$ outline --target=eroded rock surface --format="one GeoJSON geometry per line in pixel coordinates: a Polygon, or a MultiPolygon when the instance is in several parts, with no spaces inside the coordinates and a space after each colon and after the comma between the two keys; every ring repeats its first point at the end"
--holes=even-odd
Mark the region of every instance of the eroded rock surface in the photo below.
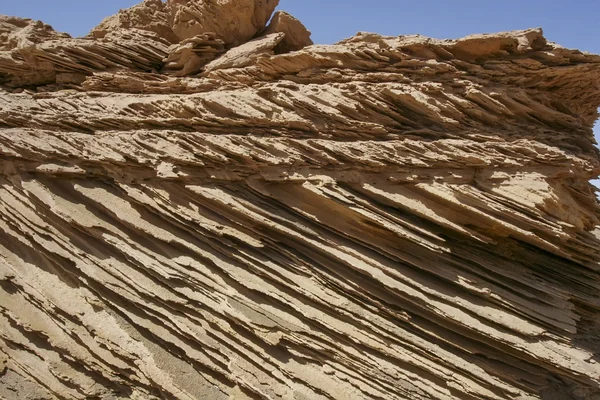
{"type": "Polygon", "coordinates": [[[592,131],[600,100],[600,57],[548,43],[539,30],[472,36],[457,40],[438,40],[417,36],[386,37],[365,32],[331,46],[311,45],[293,18],[281,14],[265,29],[277,1],[147,1],[106,21],[87,38],[73,39],[38,22],[2,17],[0,27],[0,397],[11,399],[549,399],[595,399],[600,395],[600,322],[599,207],[589,180],[600,172],[592,131]]]}
{"type": "Polygon", "coordinates": [[[116,29],[128,29],[135,28],[149,30],[159,34],[172,42],[176,42],[209,32],[213,32],[229,46],[236,46],[249,40],[264,29],[280,0],[170,0],[166,2],[159,0],[145,0],[138,5],[121,11],[117,14],[106,19],[98,26],[92,30],[91,37],[103,37],[109,32],[116,29]]]}
{"type": "Polygon", "coordinates": [[[312,45],[311,33],[300,21],[284,11],[277,11],[273,16],[271,21],[263,33],[267,35],[280,32],[285,34],[283,41],[277,46],[276,50],[277,54],[300,50],[307,46],[312,45]]]}

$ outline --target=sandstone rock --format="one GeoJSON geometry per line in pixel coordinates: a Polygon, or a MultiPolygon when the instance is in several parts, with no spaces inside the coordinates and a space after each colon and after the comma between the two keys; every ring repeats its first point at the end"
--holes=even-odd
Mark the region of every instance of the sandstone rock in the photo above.
{"type": "Polygon", "coordinates": [[[187,0],[171,5],[172,22],[173,30],[180,39],[191,37],[207,32],[215,32],[230,48],[246,42],[263,30],[280,0],[187,0]]]}
{"type": "Polygon", "coordinates": [[[224,42],[220,39],[213,32],[209,32],[187,39],[183,40],[180,44],[172,46],[169,51],[169,56],[164,60],[165,64],[165,72],[179,76],[185,76],[199,73],[205,65],[225,52],[224,42]]]}
{"type": "Polygon", "coordinates": [[[0,18],[0,397],[10,399],[229,399],[593,399],[600,395],[600,208],[589,180],[600,174],[600,158],[591,133],[600,101],[600,57],[548,43],[539,29],[439,40],[416,36],[388,37],[365,32],[330,46],[314,45],[290,52],[308,41],[283,13],[265,30],[274,2],[147,1],[108,20],[87,39],[72,39],[34,21],[0,18]],[[228,19],[244,24],[228,28],[214,17],[235,10],[228,19]]]}
{"type": "Polygon", "coordinates": [[[27,47],[40,43],[47,40],[58,39],[63,39],[70,38],[70,35],[63,33],[59,33],[53,30],[52,27],[40,21],[36,21],[15,17],[0,15],[0,51],[4,51],[27,47]]]}
{"type": "Polygon", "coordinates": [[[273,16],[272,20],[264,31],[264,35],[268,35],[274,33],[281,32],[285,34],[285,39],[276,47],[276,53],[280,54],[303,49],[305,47],[313,44],[313,43],[310,37],[311,33],[301,22],[286,12],[281,11],[277,11],[273,16]]]}
{"type": "Polygon", "coordinates": [[[164,2],[160,0],[145,0],[140,4],[120,12],[114,16],[107,18],[97,27],[92,30],[91,35],[96,38],[104,37],[108,32],[119,29],[129,29],[133,28],[149,30],[174,43],[210,32],[214,33],[230,47],[236,46],[249,40],[264,29],[280,0],[184,0],[164,2]]]}
{"type": "Polygon", "coordinates": [[[204,69],[205,74],[219,69],[238,68],[249,66],[257,62],[258,58],[274,55],[274,49],[285,39],[285,34],[281,32],[268,35],[251,41],[228,51],[227,53],[208,64],[204,69]]]}
{"type": "Polygon", "coordinates": [[[203,71],[205,66],[233,46],[232,51],[215,65],[225,65],[232,62],[238,66],[250,64],[261,54],[281,53],[297,49],[306,41],[310,33],[297,21],[285,14],[278,13],[269,28],[265,31],[265,25],[277,4],[275,0],[185,1],[164,3],[159,0],[146,0],[140,4],[120,12],[115,16],[107,18],[84,39],[72,39],[69,35],[56,32],[49,26],[39,22],[12,17],[1,17],[0,22],[0,82],[12,87],[31,86],[47,86],[51,89],[56,84],[60,87],[82,83],[82,76],[109,69],[123,69],[149,72],[160,71],[177,76],[195,75],[203,71]],[[253,37],[263,31],[272,38],[255,48],[256,43],[246,44],[253,37]],[[278,33],[278,48],[263,49],[273,37],[270,33],[278,33]],[[245,63],[239,62],[243,57],[249,57],[245,63]],[[244,44],[238,49],[234,48],[239,44],[244,44]]]}
{"type": "Polygon", "coordinates": [[[175,44],[181,40],[173,33],[171,11],[168,5],[161,0],[143,0],[141,3],[130,8],[122,10],[118,13],[105,19],[89,33],[92,38],[103,38],[110,32],[122,29],[141,29],[151,31],[170,42],[175,44]]]}
{"type": "Polygon", "coordinates": [[[0,50],[0,81],[12,87],[37,86],[56,83],[57,74],[67,73],[72,74],[90,74],[95,71],[101,71],[111,69],[122,69],[144,71],[150,71],[162,68],[162,61],[168,53],[168,42],[152,32],[134,29],[112,31],[99,40],[74,39],[55,32],[49,28],[44,30],[48,37],[48,40],[40,40],[37,30],[21,30],[19,34],[20,40],[5,50],[0,50]]]}

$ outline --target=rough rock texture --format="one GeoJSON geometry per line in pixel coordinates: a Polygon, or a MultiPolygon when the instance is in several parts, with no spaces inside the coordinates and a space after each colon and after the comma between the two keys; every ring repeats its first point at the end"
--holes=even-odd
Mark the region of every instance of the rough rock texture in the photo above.
{"type": "Polygon", "coordinates": [[[310,38],[311,34],[301,22],[289,14],[283,11],[277,11],[273,16],[271,21],[263,33],[268,34],[280,32],[285,33],[285,36],[283,40],[276,48],[276,52],[277,54],[300,50],[305,47],[314,44],[310,38]]]}
{"type": "Polygon", "coordinates": [[[165,64],[164,71],[177,76],[183,76],[196,74],[202,71],[207,64],[225,52],[224,42],[213,32],[208,32],[197,36],[183,40],[180,44],[174,45],[170,48],[168,57],[164,60],[165,64]]]}
{"type": "Polygon", "coordinates": [[[264,29],[280,0],[170,0],[166,3],[161,0],[144,0],[143,2],[106,19],[97,27],[92,30],[91,35],[96,38],[103,37],[112,30],[138,28],[152,31],[159,34],[172,42],[176,42],[209,32],[213,32],[229,46],[236,46],[249,40],[264,29]]]}
{"type": "MultiPolygon", "coordinates": [[[[169,42],[155,33],[147,30],[127,29],[112,31],[99,40],[72,39],[67,35],[55,33],[49,26],[33,21],[0,16],[0,27],[9,34],[0,36],[0,39],[6,38],[6,43],[0,43],[0,83],[15,88],[59,84],[63,83],[65,75],[68,77],[77,76],[76,83],[81,83],[87,76],[99,71],[125,69],[129,71],[144,71],[149,72],[162,68],[164,59],[169,53],[169,42]]],[[[43,89],[52,90],[57,88],[50,86],[43,89]]]]}
{"type": "Polygon", "coordinates": [[[289,37],[287,29],[261,33],[276,2],[146,2],[111,19],[87,39],[71,39],[39,23],[10,17],[0,21],[0,398],[13,399],[600,399],[600,241],[594,231],[600,210],[589,180],[600,173],[600,162],[591,130],[600,104],[600,57],[562,48],[545,40],[540,30],[473,36],[450,42],[415,36],[387,37],[364,33],[331,46],[314,46],[278,55],[275,48],[289,37]],[[225,35],[214,19],[223,14],[249,24],[225,35]],[[188,21],[181,10],[204,10],[188,21]],[[220,48],[208,64],[207,48],[220,48]],[[228,14],[233,4],[244,16],[228,14]]]}

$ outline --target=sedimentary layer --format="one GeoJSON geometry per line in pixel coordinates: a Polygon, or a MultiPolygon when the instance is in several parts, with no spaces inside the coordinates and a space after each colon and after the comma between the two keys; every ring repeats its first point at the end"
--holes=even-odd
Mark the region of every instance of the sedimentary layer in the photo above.
{"type": "Polygon", "coordinates": [[[416,36],[387,37],[364,32],[333,45],[312,45],[309,31],[294,17],[279,11],[268,23],[278,1],[148,1],[104,21],[85,38],[72,38],[36,21],[0,16],[0,397],[11,399],[592,399],[600,395],[600,323],[599,205],[589,181],[600,173],[600,161],[591,132],[600,102],[600,57],[564,48],[545,39],[540,29],[439,40],[416,36]]]}

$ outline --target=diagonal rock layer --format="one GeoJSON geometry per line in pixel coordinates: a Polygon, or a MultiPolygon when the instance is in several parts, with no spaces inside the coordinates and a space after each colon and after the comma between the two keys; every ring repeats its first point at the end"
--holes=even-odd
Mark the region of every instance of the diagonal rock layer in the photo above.
{"type": "Polygon", "coordinates": [[[308,30],[290,14],[275,11],[277,0],[146,1],[105,20],[86,37],[74,39],[40,22],[0,16],[0,398],[14,399],[600,399],[600,321],[599,206],[589,181],[600,174],[600,159],[591,133],[600,103],[600,57],[548,43],[539,29],[439,40],[416,36],[387,37],[364,32],[333,45],[313,45],[308,30]]]}

